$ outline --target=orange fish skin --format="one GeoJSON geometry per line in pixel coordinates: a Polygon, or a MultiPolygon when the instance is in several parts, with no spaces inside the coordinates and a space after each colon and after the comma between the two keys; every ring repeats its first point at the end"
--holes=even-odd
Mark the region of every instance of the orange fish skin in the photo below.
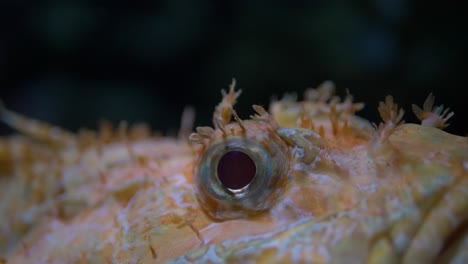
{"type": "Polygon", "coordinates": [[[234,82],[213,113],[213,127],[200,127],[189,137],[170,138],[157,135],[144,125],[129,126],[123,121],[116,129],[104,121],[98,130],[73,133],[24,117],[1,106],[0,119],[21,133],[0,139],[0,257],[7,263],[238,263],[413,263],[468,262],[468,139],[441,131],[454,114],[439,107],[433,107],[434,99],[430,94],[422,109],[412,106],[422,125],[402,123],[404,113],[389,95],[378,109],[384,122],[373,126],[366,120],[355,115],[365,105],[353,102],[350,94],[343,101],[334,95],[334,84],[326,82],[316,89],[307,90],[302,102],[289,97],[271,104],[268,112],[260,106],[254,106],[255,116],[243,121],[233,109],[239,95],[234,82]],[[244,188],[233,190],[223,185],[216,169],[219,160],[230,151],[243,151],[255,162],[256,175],[244,188]]]}

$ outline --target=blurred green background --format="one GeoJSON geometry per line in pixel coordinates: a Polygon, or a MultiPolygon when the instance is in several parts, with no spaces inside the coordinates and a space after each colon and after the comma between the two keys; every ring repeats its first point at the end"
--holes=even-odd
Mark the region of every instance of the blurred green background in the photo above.
{"type": "MultiPolygon", "coordinates": [[[[197,111],[196,124],[210,125],[213,108],[221,98],[220,89],[226,88],[234,76],[243,92],[237,110],[244,119],[251,114],[250,104],[268,105],[273,94],[279,97],[285,92],[294,91],[301,96],[305,88],[316,86],[325,80],[334,80],[339,94],[345,95],[345,88],[349,88],[357,100],[365,102],[367,107],[359,114],[375,122],[380,122],[377,112],[377,103],[390,93],[406,110],[405,121],[416,122],[410,107],[412,103],[422,104],[429,92],[434,92],[437,104],[444,104],[454,110],[455,114],[448,131],[462,135],[467,133],[466,91],[467,87],[467,52],[468,36],[465,24],[466,15],[461,7],[440,2],[392,0],[352,1],[218,1],[214,0],[108,1],[51,0],[47,1],[0,0],[0,97],[10,109],[74,130],[84,127],[95,128],[97,119],[106,118],[116,122],[123,119],[130,122],[145,121],[157,129],[165,131],[176,131],[184,105],[193,105],[197,111]]],[[[1,133],[11,132],[5,126],[1,125],[1,133]]]]}

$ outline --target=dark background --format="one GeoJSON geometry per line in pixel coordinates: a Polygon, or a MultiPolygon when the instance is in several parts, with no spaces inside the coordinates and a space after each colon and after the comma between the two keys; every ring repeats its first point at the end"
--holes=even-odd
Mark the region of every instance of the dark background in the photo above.
{"type": "MultiPolygon", "coordinates": [[[[237,110],[246,119],[251,113],[250,104],[268,105],[271,95],[295,90],[301,97],[305,88],[316,86],[326,79],[336,82],[338,94],[345,95],[345,88],[349,88],[357,100],[367,103],[365,109],[359,114],[375,122],[380,122],[377,112],[377,103],[390,93],[406,111],[405,121],[416,122],[410,106],[413,102],[421,106],[430,91],[435,93],[437,105],[444,104],[454,110],[455,114],[448,131],[463,136],[467,134],[466,88],[468,35],[465,24],[465,11],[456,5],[398,0],[350,1],[266,1],[239,0],[233,2],[214,0],[118,1],[102,1],[54,0],[44,1],[0,0],[0,96],[9,109],[74,130],[84,127],[95,128],[97,119],[106,118],[116,122],[123,119],[133,122],[146,121],[155,128],[165,131],[177,129],[184,105],[192,105],[197,109],[196,125],[210,125],[213,108],[221,98],[220,89],[226,88],[234,76],[243,92],[237,110]]],[[[0,125],[1,133],[11,132],[4,125],[0,125]]]]}

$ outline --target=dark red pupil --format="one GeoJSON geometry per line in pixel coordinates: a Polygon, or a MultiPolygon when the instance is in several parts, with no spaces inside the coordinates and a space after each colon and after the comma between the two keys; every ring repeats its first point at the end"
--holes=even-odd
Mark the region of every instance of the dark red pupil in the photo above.
{"type": "Polygon", "coordinates": [[[248,185],[252,181],[255,176],[256,172],[256,167],[254,161],[246,154],[240,151],[230,151],[223,155],[221,159],[219,160],[217,168],[218,178],[224,186],[230,189],[240,189],[248,185]]]}

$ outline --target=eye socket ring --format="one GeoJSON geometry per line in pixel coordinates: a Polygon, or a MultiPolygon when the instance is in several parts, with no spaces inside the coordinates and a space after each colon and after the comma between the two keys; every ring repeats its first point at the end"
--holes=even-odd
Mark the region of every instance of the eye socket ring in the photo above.
{"type": "Polygon", "coordinates": [[[271,167],[268,161],[271,160],[270,155],[261,149],[256,142],[239,138],[232,138],[223,143],[211,146],[205,153],[200,172],[200,180],[202,185],[207,187],[206,190],[208,194],[220,200],[231,200],[229,201],[243,200],[246,198],[254,196],[256,191],[268,180],[265,176],[271,174],[271,167]],[[218,173],[219,171],[219,163],[224,156],[231,152],[240,152],[248,156],[255,164],[255,176],[244,187],[238,188],[230,188],[224,185],[218,173]],[[256,163],[263,162],[263,164],[258,164],[256,163]]]}
{"type": "MultiPolygon", "coordinates": [[[[287,178],[288,164],[287,159],[280,147],[273,144],[272,148],[268,150],[255,140],[239,137],[232,137],[212,145],[206,150],[201,160],[196,177],[196,193],[200,203],[207,213],[214,218],[221,219],[239,218],[248,215],[255,215],[270,208],[274,202],[276,197],[280,195],[287,178]],[[241,184],[231,184],[227,183],[230,179],[223,179],[224,175],[220,175],[220,161],[234,153],[239,156],[243,161],[249,163],[248,158],[254,163],[255,172],[253,177],[249,176],[245,179],[239,179],[241,184]]],[[[221,166],[244,166],[238,164],[236,159],[226,162],[234,164],[221,164],[221,166]]],[[[226,173],[230,176],[236,175],[236,173],[226,173]]]]}

